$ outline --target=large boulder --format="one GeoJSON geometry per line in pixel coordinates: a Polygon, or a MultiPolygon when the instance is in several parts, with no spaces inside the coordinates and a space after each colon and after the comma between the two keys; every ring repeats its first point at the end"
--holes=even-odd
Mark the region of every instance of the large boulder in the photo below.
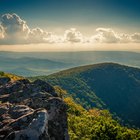
{"type": "Polygon", "coordinates": [[[48,130],[48,114],[46,110],[45,109],[41,109],[36,111],[32,111],[29,113],[25,112],[24,111],[22,116],[16,119],[15,119],[11,122],[1,129],[0,130],[0,134],[3,134],[0,138],[6,140],[26,140],[28,137],[28,140],[42,140],[46,139],[47,140],[51,140],[49,139],[48,130]]]}
{"type": "Polygon", "coordinates": [[[29,80],[23,79],[22,80],[18,80],[13,82],[12,81],[7,83],[0,87],[0,101],[3,103],[0,103],[0,140],[27,140],[25,139],[32,140],[69,140],[69,137],[67,128],[67,116],[66,112],[67,110],[67,106],[64,101],[60,98],[58,96],[53,87],[49,84],[41,80],[37,80],[34,82],[30,82],[29,80]]]}
{"type": "Polygon", "coordinates": [[[41,91],[50,93],[54,96],[57,97],[59,96],[55,93],[55,89],[52,87],[54,86],[52,86],[48,83],[44,81],[37,79],[39,80],[35,80],[33,84],[37,87],[41,87],[40,88],[41,91]]]}

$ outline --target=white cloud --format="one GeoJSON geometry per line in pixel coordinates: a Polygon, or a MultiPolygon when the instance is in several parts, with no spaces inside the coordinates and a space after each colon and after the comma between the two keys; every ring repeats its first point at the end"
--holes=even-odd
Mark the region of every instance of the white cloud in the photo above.
{"type": "Polygon", "coordinates": [[[83,42],[83,35],[79,32],[81,31],[77,31],[75,28],[71,28],[71,29],[65,31],[64,36],[65,41],[68,42],[76,43],[79,42],[83,42]]]}
{"type": "Polygon", "coordinates": [[[93,36],[92,35],[92,39],[94,42],[103,43],[116,43],[120,41],[120,38],[117,33],[115,33],[112,29],[108,28],[97,28],[96,30],[97,34],[93,36]]]}
{"type": "Polygon", "coordinates": [[[131,38],[133,42],[140,43],[140,33],[133,33],[135,34],[131,35],[131,38]]]}
{"type": "Polygon", "coordinates": [[[131,35],[131,34],[118,33],[113,30],[109,28],[97,28],[96,30],[96,34],[91,37],[90,42],[99,43],[139,43],[140,41],[140,33],[135,33],[131,35]]]}
{"type": "Polygon", "coordinates": [[[46,41],[44,42],[49,43],[64,43],[65,41],[63,36],[59,36],[52,33],[49,33],[48,37],[43,39],[46,41]]]}
{"type": "Polygon", "coordinates": [[[120,36],[120,43],[131,43],[132,42],[131,35],[122,33],[118,35],[120,36]]]}
{"type": "Polygon", "coordinates": [[[41,43],[45,42],[45,37],[46,39],[49,35],[49,33],[45,31],[40,28],[36,28],[31,30],[30,31],[28,35],[28,42],[31,43],[41,43]]]}
{"type": "Polygon", "coordinates": [[[0,25],[0,39],[3,39],[4,37],[4,30],[2,25],[0,25]]]}
{"type": "Polygon", "coordinates": [[[91,43],[89,44],[98,43],[140,43],[140,33],[129,34],[119,33],[110,28],[97,28],[95,33],[93,36],[89,37],[84,36],[81,32],[74,28],[71,28],[65,31],[63,35],[57,35],[53,33],[49,32],[46,31],[38,27],[39,28],[30,29],[25,20],[21,19],[17,14],[5,14],[3,15],[2,15],[0,23],[0,44],[30,44],[35,43],[33,44],[42,43],[69,43],[67,42],[74,43],[91,43]]]}
{"type": "Polygon", "coordinates": [[[34,28],[36,29],[32,29],[29,34],[28,37],[28,43],[63,43],[64,41],[64,37],[63,36],[59,36],[54,34],[51,32],[44,31],[43,29],[39,28],[34,28]]]}
{"type": "Polygon", "coordinates": [[[6,15],[2,15],[1,21],[1,25],[3,26],[5,32],[4,33],[4,39],[7,40],[11,41],[15,40],[18,41],[22,41],[26,39],[30,30],[29,29],[29,28],[24,20],[23,20],[16,14],[4,14],[6,15]]]}
{"type": "Polygon", "coordinates": [[[30,29],[26,23],[27,22],[23,20],[16,14],[5,14],[3,15],[2,16],[0,26],[0,44],[23,44],[40,43],[55,43],[64,42],[64,37],[62,37],[55,35],[50,32],[45,31],[42,29],[38,27],[33,29],[30,29]]]}

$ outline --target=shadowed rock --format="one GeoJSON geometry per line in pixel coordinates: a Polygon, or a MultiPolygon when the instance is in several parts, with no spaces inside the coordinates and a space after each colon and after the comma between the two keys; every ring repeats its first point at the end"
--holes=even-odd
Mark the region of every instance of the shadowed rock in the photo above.
{"type": "Polygon", "coordinates": [[[0,77],[0,86],[3,85],[4,85],[10,81],[10,78],[8,77],[0,77]]]}

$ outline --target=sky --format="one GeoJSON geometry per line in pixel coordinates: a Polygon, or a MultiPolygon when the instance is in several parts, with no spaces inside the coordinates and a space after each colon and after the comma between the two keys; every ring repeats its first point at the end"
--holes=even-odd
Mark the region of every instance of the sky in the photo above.
{"type": "Polygon", "coordinates": [[[0,51],[6,50],[11,51],[47,51],[78,50],[117,50],[121,50],[140,51],[140,0],[0,0],[0,51]]]}

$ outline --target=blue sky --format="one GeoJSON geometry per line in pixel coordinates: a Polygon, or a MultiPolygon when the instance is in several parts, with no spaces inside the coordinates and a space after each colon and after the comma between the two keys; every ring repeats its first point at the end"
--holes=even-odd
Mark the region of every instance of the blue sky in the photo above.
{"type": "Polygon", "coordinates": [[[0,0],[0,14],[11,13],[15,13],[27,21],[29,26],[34,27],[38,26],[42,28],[51,28],[62,27],[62,26],[66,28],[69,27],[77,27],[81,28],[81,27],[85,28],[89,26],[94,28],[95,27],[100,26],[116,28],[123,29],[126,31],[131,32],[135,31],[140,30],[139,25],[140,27],[140,1],[138,0],[0,0]]]}
{"type": "Polygon", "coordinates": [[[17,45],[38,44],[42,43],[53,44],[64,43],[65,45],[69,43],[79,43],[80,45],[89,43],[91,46],[96,44],[107,43],[105,44],[135,43],[140,44],[140,0],[0,0],[0,51],[3,45],[17,45]]]}

